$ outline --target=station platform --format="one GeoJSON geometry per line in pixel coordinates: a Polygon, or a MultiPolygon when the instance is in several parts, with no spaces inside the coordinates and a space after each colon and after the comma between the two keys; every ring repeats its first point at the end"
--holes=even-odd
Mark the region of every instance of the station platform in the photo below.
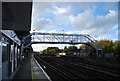
{"type": "Polygon", "coordinates": [[[32,54],[32,56],[24,60],[23,63],[19,69],[16,73],[13,79],[13,81],[18,81],[19,79],[19,81],[23,80],[32,81],[52,81],[45,71],[44,71],[37,61],[35,59],[33,56],[32,54]]]}

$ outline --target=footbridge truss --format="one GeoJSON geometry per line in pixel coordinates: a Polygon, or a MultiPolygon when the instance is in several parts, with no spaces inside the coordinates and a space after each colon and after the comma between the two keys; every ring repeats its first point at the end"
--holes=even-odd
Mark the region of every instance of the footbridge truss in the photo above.
{"type": "Polygon", "coordinates": [[[68,34],[54,33],[44,33],[34,32],[25,37],[22,41],[23,48],[25,48],[32,44],[40,43],[42,44],[46,43],[44,44],[84,44],[91,45],[91,42],[95,42],[96,41],[92,36],[85,34],[68,34]],[[30,43],[28,39],[32,40],[30,41],[30,43]]]}
{"type": "Polygon", "coordinates": [[[91,54],[98,48],[96,47],[92,44],[92,42],[96,42],[98,40],[96,40],[91,36],[87,34],[68,34],[54,33],[46,33],[34,32],[32,33],[27,36],[23,38],[21,45],[21,55],[23,55],[24,49],[29,47],[29,46],[33,44],[38,44],[36,43],[41,44],[85,44],[91,47],[91,49],[89,53],[90,54],[91,54]]]}

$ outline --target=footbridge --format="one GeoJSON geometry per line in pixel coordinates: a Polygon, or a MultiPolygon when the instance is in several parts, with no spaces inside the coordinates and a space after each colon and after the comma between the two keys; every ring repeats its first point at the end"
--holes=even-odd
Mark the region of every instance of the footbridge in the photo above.
{"type": "Polygon", "coordinates": [[[87,34],[70,34],[56,33],[46,33],[34,32],[32,33],[27,36],[23,38],[22,43],[22,49],[20,50],[22,50],[28,47],[33,44],[39,44],[37,43],[42,44],[85,44],[89,46],[91,46],[92,50],[96,49],[95,48],[92,44],[92,42],[98,41],[96,40],[91,36],[87,34]]]}
{"type": "Polygon", "coordinates": [[[88,44],[86,45],[91,44],[91,42],[94,42],[98,40],[96,40],[91,36],[87,34],[68,34],[54,33],[44,33],[34,32],[32,33],[27,36],[23,38],[22,43],[24,47],[25,48],[32,44],[40,43],[45,44],[88,44]],[[30,42],[28,41],[31,40],[30,42]]]}

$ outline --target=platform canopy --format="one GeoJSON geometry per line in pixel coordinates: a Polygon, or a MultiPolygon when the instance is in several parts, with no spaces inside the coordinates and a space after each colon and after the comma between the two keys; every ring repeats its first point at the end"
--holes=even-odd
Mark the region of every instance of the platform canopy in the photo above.
{"type": "Polygon", "coordinates": [[[4,30],[8,30],[23,31],[30,31],[31,29],[31,22],[32,8],[32,2],[2,2],[2,29],[4,30]]]}
{"type": "Polygon", "coordinates": [[[23,37],[29,34],[29,32],[31,29],[31,22],[32,8],[32,1],[30,2],[2,2],[2,30],[11,30],[15,31],[15,32],[22,41],[22,39],[23,37]]]}

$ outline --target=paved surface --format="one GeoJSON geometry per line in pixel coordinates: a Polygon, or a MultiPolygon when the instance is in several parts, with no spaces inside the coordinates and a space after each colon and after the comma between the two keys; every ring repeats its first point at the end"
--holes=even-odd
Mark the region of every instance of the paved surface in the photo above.
{"type": "Polygon", "coordinates": [[[18,80],[22,81],[20,80],[33,81],[51,81],[51,80],[47,74],[38,63],[33,56],[30,57],[24,60],[22,65],[18,71],[17,72],[15,76],[14,77],[13,81],[20,81],[18,80]]]}
{"type": "Polygon", "coordinates": [[[14,80],[17,79],[27,79],[32,81],[31,70],[31,62],[30,61],[31,57],[28,58],[24,60],[22,65],[16,74],[14,78],[14,80]]]}
{"type": "Polygon", "coordinates": [[[49,77],[39,64],[35,59],[34,57],[32,58],[31,59],[31,65],[32,77],[34,80],[35,81],[39,81],[37,80],[42,81],[51,81],[51,79],[49,77]]]}

